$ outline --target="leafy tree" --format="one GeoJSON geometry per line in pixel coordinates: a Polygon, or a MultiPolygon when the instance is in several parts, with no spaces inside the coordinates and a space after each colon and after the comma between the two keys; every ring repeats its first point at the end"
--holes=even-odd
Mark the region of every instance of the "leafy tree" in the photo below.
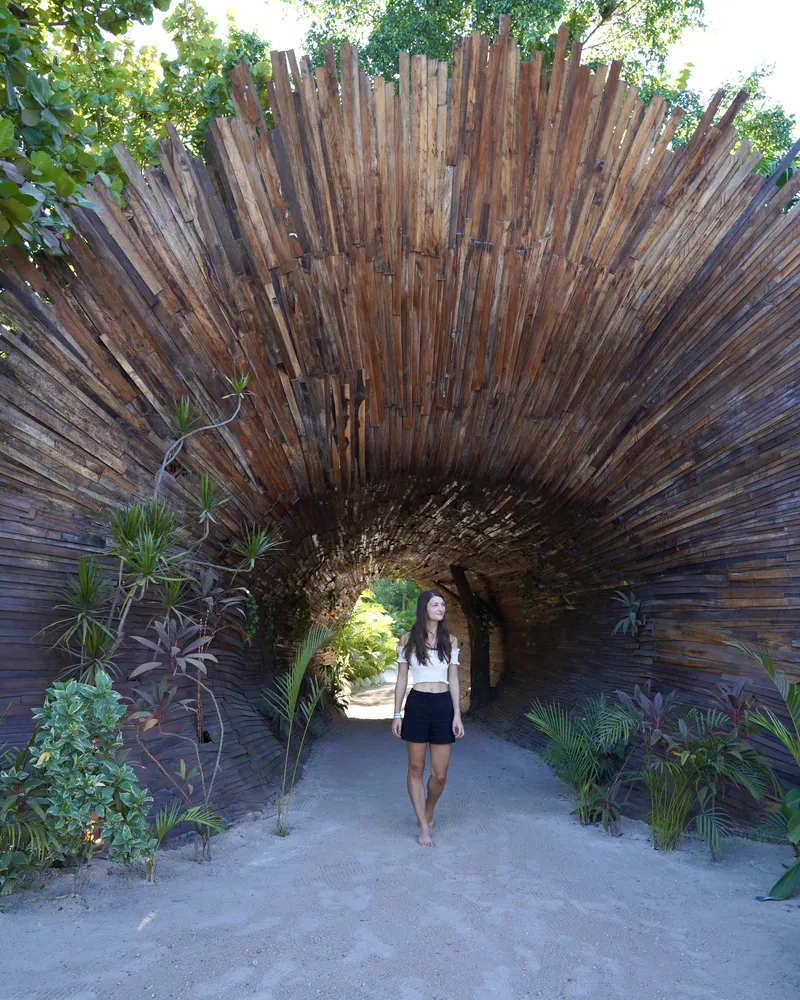
{"type": "MultiPolygon", "coordinates": [[[[749,75],[739,74],[721,85],[729,96],[744,90],[751,96],[736,118],[736,129],[741,139],[750,139],[754,149],[764,154],[756,169],[765,174],[770,172],[772,164],[781,158],[792,144],[796,123],[794,117],[788,114],[780,104],[770,105],[762,83],[773,72],[770,66],[762,66],[754,69],[749,75]]],[[[642,85],[641,96],[647,102],[658,93],[670,106],[679,105],[686,111],[672,144],[681,147],[689,140],[705,109],[705,103],[699,93],[688,86],[691,64],[671,82],[667,77],[650,77],[642,85]]]]}
{"type": "Polygon", "coordinates": [[[373,582],[371,589],[375,598],[386,610],[393,620],[393,633],[398,638],[412,627],[415,621],[417,600],[421,591],[417,585],[412,581],[404,579],[379,579],[373,582]]]}
{"type": "Polygon", "coordinates": [[[601,62],[611,58],[623,58],[629,79],[643,76],[644,70],[663,69],[670,46],[676,42],[688,27],[702,26],[704,0],[508,0],[441,0],[433,5],[420,0],[298,0],[312,19],[306,39],[308,49],[318,60],[325,41],[364,43],[364,61],[370,71],[391,78],[397,71],[397,52],[406,49],[440,59],[449,59],[453,42],[473,29],[494,35],[501,14],[509,14],[512,35],[518,38],[526,55],[538,48],[551,58],[559,24],[569,22],[571,38],[582,41],[591,59],[601,62]]]}
{"type": "Polygon", "coordinates": [[[359,598],[350,614],[336,635],[333,644],[336,672],[341,677],[352,681],[377,675],[392,666],[396,659],[397,642],[393,631],[394,621],[383,605],[377,602],[372,591],[365,591],[359,598]]]}
{"type": "Polygon", "coordinates": [[[23,8],[0,0],[0,69],[4,70],[0,87],[0,241],[57,253],[70,224],[65,208],[74,202],[88,209],[93,205],[79,196],[79,189],[98,175],[119,198],[124,178],[111,147],[122,140],[140,165],[157,164],[158,146],[168,120],[173,121],[192,152],[199,153],[211,119],[233,113],[226,77],[235,63],[244,58],[250,66],[263,104],[268,107],[266,84],[271,75],[267,42],[254,33],[240,31],[230,17],[227,40],[217,37],[216,26],[196,0],[181,0],[164,23],[176,48],[174,59],[149,47],[137,48],[129,37],[120,36],[133,20],[150,22],[154,7],[166,11],[171,0],[134,0],[50,3],[23,8]]]}
{"type": "MultiPolygon", "coordinates": [[[[362,45],[362,59],[368,71],[392,80],[398,72],[397,52],[407,50],[441,60],[450,60],[452,44],[472,29],[495,35],[501,12],[509,14],[511,34],[519,40],[525,57],[541,49],[546,66],[552,62],[558,25],[568,22],[571,40],[581,40],[585,59],[592,65],[622,59],[625,79],[640,86],[645,101],[660,93],[669,105],[680,104],[686,111],[674,145],[684,145],[706,108],[701,96],[688,86],[690,66],[673,81],[663,75],[669,50],[689,28],[703,27],[704,0],[440,0],[434,5],[418,0],[299,0],[312,19],[305,46],[316,61],[321,61],[324,42],[332,41],[337,49],[342,41],[362,45]]],[[[762,86],[769,69],[762,66],[723,85],[730,95],[744,88],[752,97],[737,119],[738,132],[764,154],[760,170],[764,171],[790,147],[796,122],[780,105],[769,104],[762,86]]]]}
{"type": "Polygon", "coordinates": [[[111,5],[99,0],[83,11],[83,5],[47,3],[25,7],[0,0],[0,238],[1,242],[58,251],[60,235],[70,227],[64,208],[72,203],[85,204],[77,192],[95,174],[96,160],[86,149],[96,134],[96,127],[76,114],[69,84],[54,73],[53,54],[47,37],[50,30],[58,30],[78,53],[85,44],[101,37],[99,23],[124,30],[133,18],[145,20],[152,16],[153,4],[135,0],[111,5]]]}

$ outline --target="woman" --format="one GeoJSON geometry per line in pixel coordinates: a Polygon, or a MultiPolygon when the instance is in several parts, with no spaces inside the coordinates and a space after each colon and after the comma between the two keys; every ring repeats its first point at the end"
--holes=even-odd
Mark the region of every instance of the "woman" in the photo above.
{"type": "Polygon", "coordinates": [[[408,756],[407,787],[419,826],[418,844],[425,847],[435,847],[431,834],[434,824],[434,808],[444,789],[453,741],[465,735],[461,718],[458,667],[459,650],[456,637],[450,634],[446,623],[444,598],[436,591],[425,591],[418,598],[416,621],[412,630],[401,637],[398,652],[398,672],[395,693],[395,710],[392,725],[393,735],[406,741],[408,756]],[[427,748],[430,743],[430,775],[426,792],[423,781],[427,748]],[[412,672],[413,686],[406,702],[404,717],[401,709],[408,682],[409,666],[412,672]]]}

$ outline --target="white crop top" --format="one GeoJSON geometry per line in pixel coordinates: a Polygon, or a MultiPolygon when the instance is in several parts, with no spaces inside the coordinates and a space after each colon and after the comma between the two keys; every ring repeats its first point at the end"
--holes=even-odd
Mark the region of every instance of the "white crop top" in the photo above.
{"type": "MultiPolygon", "coordinates": [[[[420,664],[414,651],[410,655],[410,661],[406,660],[404,647],[402,643],[398,647],[398,663],[408,663],[412,674],[412,684],[423,683],[433,683],[438,682],[449,683],[448,672],[449,665],[447,661],[441,658],[437,650],[428,650],[428,663],[420,664]]],[[[452,647],[450,663],[459,664],[459,649],[456,645],[452,647]]]]}

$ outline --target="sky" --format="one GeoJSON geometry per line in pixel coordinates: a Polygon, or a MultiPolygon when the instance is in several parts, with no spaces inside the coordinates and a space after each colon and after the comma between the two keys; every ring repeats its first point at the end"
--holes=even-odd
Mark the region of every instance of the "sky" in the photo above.
{"type": "MultiPolygon", "coordinates": [[[[670,75],[676,75],[686,63],[694,64],[689,85],[709,97],[722,82],[740,72],[749,73],[754,67],[767,63],[775,66],[773,76],[763,84],[769,98],[782,104],[785,110],[795,116],[800,134],[800,76],[797,71],[798,59],[797,34],[798,9],[797,0],[771,0],[768,17],[761,15],[762,8],[751,0],[705,0],[707,31],[689,31],[672,52],[668,68],[670,75]]],[[[244,29],[257,29],[261,36],[269,40],[273,49],[295,48],[301,54],[305,24],[284,0],[207,0],[203,5],[222,30],[226,23],[226,10],[235,13],[237,24],[244,29]]],[[[132,31],[139,44],[155,44],[165,51],[170,49],[169,39],[161,26],[164,15],[157,14],[157,20],[150,26],[137,25],[132,31]]]]}

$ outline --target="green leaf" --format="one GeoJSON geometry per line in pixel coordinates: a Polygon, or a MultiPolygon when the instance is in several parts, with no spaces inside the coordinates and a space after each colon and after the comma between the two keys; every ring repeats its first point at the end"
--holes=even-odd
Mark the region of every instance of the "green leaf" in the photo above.
{"type": "Polygon", "coordinates": [[[756,897],[761,900],[784,900],[790,897],[796,888],[800,886],[800,858],[791,865],[780,879],[775,884],[770,890],[767,896],[756,897]]]}
{"type": "Polygon", "coordinates": [[[800,810],[800,786],[796,786],[784,794],[783,803],[792,810],[796,809],[800,810]]]}
{"type": "Polygon", "coordinates": [[[45,78],[31,73],[28,78],[27,85],[28,91],[40,105],[44,106],[52,95],[52,90],[49,84],[45,78]]]}
{"type": "Polygon", "coordinates": [[[23,125],[30,127],[34,127],[38,125],[41,119],[41,112],[36,109],[22,109],[21,118],[23,125]]]}
{"type": "Polygon", "coordinates": [[[0,119],[0,152],[7,150],[14,144],[14,127],[12,122],[7,119],[0,119]]]}
{"type": "Polygon", "coordinates": [[[55,181],[56,190],[60,198],[66,198],[72,195],[77,189],[77,183],[71,178],[67,172],[63,170],[59,170],[56,174],[55,181]]]}
{"type": "Polygon", "coordinates": [[[7,218],[16,222],[25,222],[30,218],[32,213],[31,208],[22,203],[21,197],[7,198],[0,199],[0,210],[7,218]]]}

